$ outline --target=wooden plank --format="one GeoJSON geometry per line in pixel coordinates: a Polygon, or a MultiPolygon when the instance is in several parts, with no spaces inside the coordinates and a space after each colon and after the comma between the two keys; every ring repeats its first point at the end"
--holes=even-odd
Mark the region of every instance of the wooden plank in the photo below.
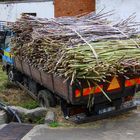
{"type": "Polygon", "coordinates": [[[55,94],[56,93],[59,95],[63,98],[67,100],[69,100],[69,94],[68,83],[67,82],[63,82],[66,80],[62,78],[57,76],[53,75],[54,87],[55,94]]]}
{"type": "Polygon", "coordinates": [[[50,90],[52,91],[50,92],[54,92],[53,82],[53,78],[51,74],[43,72],[41,72],[41,77],[43,86],[49,89],[50,90]]]}

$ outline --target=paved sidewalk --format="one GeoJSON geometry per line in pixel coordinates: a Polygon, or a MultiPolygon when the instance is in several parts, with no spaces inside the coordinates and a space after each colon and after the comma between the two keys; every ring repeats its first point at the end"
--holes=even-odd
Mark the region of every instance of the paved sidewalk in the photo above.
{"type": "Polygon", "coordinates": [[[80,125],[79,128],[60,128],[54,129],[46,127],[48,126],[43,125],[39,125],[35,127],[21,140],[139,140],[140,138],[140,111],[134,111],[134,112],[123,115],[110,119],[108,119],[91,123],[83,125],[82,126],[83,127],[82,129],[80,125]],[[89,124],[89,128],[88,126],[89,124]]]}
{"type": "Polygon", "coordinates": [[[8,124],[3,124],[1,125],[0,126],[0,130],[6,126],[8,124]]]}

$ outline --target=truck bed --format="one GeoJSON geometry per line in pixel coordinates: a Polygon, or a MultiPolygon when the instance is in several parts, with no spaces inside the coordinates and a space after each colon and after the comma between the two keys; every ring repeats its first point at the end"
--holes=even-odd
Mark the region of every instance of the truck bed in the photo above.
{"type": "Polygon", "coordinates": [[[57,94],[61,97],[68,101],[68,102],[72,101],[72,97],[69,97],[69,93],[71,89],[72,91],[72,87],[71,87],[69,82],[64,82],[65,79],[62,78],[48,73],[42,72],[44,71],[40,71],[37,69],[32,67],[25,62],[20,60],[17,58],[14,59],[15,65],[15,66],[17,69],[18,70],[24,74],[30,77],[38,83],[43,86],[50,90],[52,92],[57,94]]]}
{"type": "Polygon", "coordinates": [[[138,85],[140,84],[140,83],[137,82],[138,76],[130,78],[132,79],[127,79],[123,76],[117,77],[118,84],[117,82],[117,84],[113,80],[114,77],[108,77],[108,81],[111,81],[107,83],[103,82],[97,84],[99,84],[98,88],[97,85],[96,87],[92,80],[88,80],[88,83],[86,80],[82,79],[81,79],[77,82],[76,82],[72,85],[70,85],[70,81],[63,82],[66,80],[64,78],[54,75],[37,70],[39,69],[34,68],[26,63],[27,62],[22,61],[16,57],[14,61],[15,61],[15,66],[17,69],[17,70],[33,79],[34,80],[41,85],[45,87],[51,91],[51,92],[56,94],[64,99],[69,103],[73,104],[74,105],[83,105],[88,103],[89,97],[94,95],[94,103],[99,105],[98,106],[98,107],[103,105],[105,102],[107,106],[107,104],[110,103],[105,95],[103,95],[102,91],[104,91],[111,100],[114,101],[113,104],[118,104],[122,98],[123,97],[129,97],[127,96],[133,97],[135,93],[139,86],[135,86],[138,85]],[[119,83],[119,86],[114,89],[112,89],[108,90],[111,83],[112,82],[114,82],[114,86],[118,86],[119,83]],[[128,86],[126,85],[127,83],[132,82],[132,84],[128,86]],[[95,89],[95,91],[92,90],[95,89]],[[89,85],[90,83],[90,87],[89,85]]]}

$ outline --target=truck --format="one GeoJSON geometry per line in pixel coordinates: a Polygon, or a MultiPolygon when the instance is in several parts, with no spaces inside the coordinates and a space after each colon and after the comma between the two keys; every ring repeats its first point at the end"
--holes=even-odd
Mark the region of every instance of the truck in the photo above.
{"type": "MultiPolygon", "coordinates": [[[[137,108],[133,101],[134,96],[140,89],[140,76],[139,74],[131,76],[131,73],[128,74],[128,77],[123,75],[115,76],[111,76],[107,77],[107,82],[102,81],[98,83],[98,86],[94,84],[92,79],[88,79],[88,83],[86,79],[81,79],[75,80],[73,84],[71,84],[71,81],[67,80],[62,77],[59,77],[54,74],[46,73],[48,72],[41,71],[31,66],[23,60],[17,56],[13,57],[11,53],[11,47],[10,38],[14,35],[11,33],[7,33],[7,35],[5,38],[5,43],[4,52],[2,56],[2,60],[3,70],[7,73],[9,81],[13,82],[19,85],[23,89],[29,93],[33,99],[38,100],[39,104],[44,107],[54,107],[59,104],[66,119],[70,119],[77,123],[82,123],[92,121],[109,117],[116,115],[122,114],[123,113],[137,108]],[[88,105],[89,101],[93,104],[89,107],[88,105]]],[[[11,32],[10,30],[6,32],[11,32]]]]}

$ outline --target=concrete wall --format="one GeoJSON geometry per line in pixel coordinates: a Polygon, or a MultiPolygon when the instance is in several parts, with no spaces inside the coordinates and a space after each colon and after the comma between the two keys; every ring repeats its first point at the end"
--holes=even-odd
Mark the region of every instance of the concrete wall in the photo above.
{"type": "Polygon", "coordinates": [[[54,17],[54,8],[53,1],[48,1],[50,2],[44,2],[28,3],[22,3],[6,4],[0,4],[0,21],[14,21],[18,18],[20,17],[21,13],[37,13],[37,16],[40,17],[46,18],[50,18],[54,17]]]}
{"type": "Polygon", "coordinates": [[[110,16],[110,19],[117,20],[123,19],[126,18],[131,15],[135,12],[137,17],[136,20],[139,21],[140,21],[140,0],[96,0],[96,10],[97,12],[104,8],[105,8],[105,11],[114,10],[115,10],[115,16],[114,14],[111,18],[110,16]]]}
{"type": "MultiPolygon", "coordinates": [[[[21,13],[26,12],[36,12],[38,17],[43,17],[50,18],[54,17],[54,12],[54,6],[53,1],[48,1],[50,2],[45,2],[27,3],[23,3],[5,4],[0,4],[0,21],[15,21],[17,17],[18,18],[19,18],[21,13]]],[[[96,0],[96,10],[97,12],[104,8],[106,9],[103,11],[115,10],[114,15],[109,19],[118,20],[126,18],[133,13],[136,12],[137,17],[136,20],[139,21],[140,21],[140,0],[96,0]]],[[[68,14],[73,15],[73,13],[77,12],[78,15],[80,10],[82,10],[81,8],[85,9],[87,12],[87,10],[91,11],[94,10],[95,3],[94,0],[80,0],[83,2],[81,3],[86,2],[86,4],[85,5],[81,4],[82,5],[78,4],[61,5],[62,3],[66,1],[70,3],[80,2],[79,0],[59,0],[55,0],[57,5],[56,9],[58,13],[57,14],[55,13],[57,16],[68,14]],[[64,8],[66,10],[65,13],[62,13],[63,11],[64,8]],[[74,9],[72,10],[71,6],[74,6],[74,9]],[[93,1],[93,5],[89,3],[91,3],[91,1],[93,1]]],[[[81,12],[85,12],[84,10],[81,12]]]]}
{"type": "Polygon", "coordinates": [[[55,16],[72,16],[78,14],[84,13],[86,12],[90,12],[95,10],[95,0],[48,0],[48,1],[46,0],[46,2],[42,2],[18,3],[12,3],[6,4],[0,3],[0,21],[14,21],[18,18],[20,17],[21,13],[37,13],[37,17],[49,18],[53,18],[55,14],[55,16]],[[54,1],[55,3],[55,10],[54,7],[54,1]]]}

